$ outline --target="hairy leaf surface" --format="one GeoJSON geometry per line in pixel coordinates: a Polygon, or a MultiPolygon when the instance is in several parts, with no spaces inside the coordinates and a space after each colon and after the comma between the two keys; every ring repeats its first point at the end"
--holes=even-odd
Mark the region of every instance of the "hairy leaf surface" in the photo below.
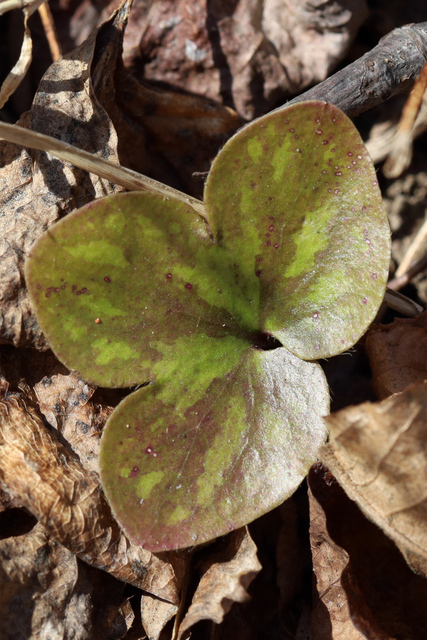
{"type": "Polygon", "coordinates": [[[286,111],[274,112],[250,124],[229,140],[214,162],[206,185],[205,199],[211,225],[225,255],[239,256],[239,265],[254,299],[260,306],[259,328],[274,335],[295,354],[305,359],[327,357],[346,350],[358,340],[374,317],[383,297],[388,275],[387,257],[390,250],[390,234],[373,165],[359,134],[350,120],[333,105],[319,102],[292,105],[286,111]]]}
{"type": "Polygon", "coordinates": [[[235,366],[220,378],[213,378],[207,390],[196,398],[187,395],[178,375],[171,385],[154,384],[142,388],[125,399],[111,417],[103,442],[101,469],[105,491],[118,519],[131,539],[152,550],[183,547],[216,537],[243,525],[284,501],[303,480],[324,437],[323,415],[328,412],[328,395],[324,375],[319,365],[302,361],[283,348],[265,351],[251,347],[246,349],[235,366]]]}

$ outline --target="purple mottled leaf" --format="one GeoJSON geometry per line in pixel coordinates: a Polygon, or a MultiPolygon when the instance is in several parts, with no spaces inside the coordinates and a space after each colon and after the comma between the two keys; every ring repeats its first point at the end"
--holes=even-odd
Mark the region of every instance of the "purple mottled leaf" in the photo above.
{"type": "Polygon", "coordinates": [[[222,535],[258,517],[284,501],[303,480],[325,436],[323,416],[328,413],[329,398],[324,374],[318,364],[305,362],[281,348],[265,351],[251,347],[245,350],[238,361],[223,377],[212,379],[205,394],[196,397],[186,396],[176,378],[176,383],[165,386],[155,384],[142,388],[123,401],[110,419],[103,437],[101,457],[101,478],[108,499],[117,518],[132,541],[154,551],[190,546],[222,535]]]}
{"type": "Polygon", "coordinates": [[[314,461],[325,434],[323,417],[328,411],[328,391],[320,365],[304,361],[338,353],[352,345],[364,332],[383,298],[389,260],[389,231],[372,165],[355,127],[336,107],[318,102],[298,104],[250,124],[230,139],[216,159],[206,185],[206,206],[210,227],[182,202],[146,193],[121,194],[92,203],[53,226],[35,245],[26,267],[27,284],[40,324],[58,358],[88,381],[110,387],[149,383],[123,400],[109,419],[102,440],[100,462],[103,487],[118,521],[132,540],[151,550],[173,549],[204,542],[255,519],[287,498],[297,487],[314,461]]]}
{"type": "Polygon", "coordinates": [[[239,265],[252,291],[253,303],[260,307],[259,329],[272,333],[292,352],[305,359],[332,356],[347,349],[358,340],[374,317],[383,298],[388,275],[390,244],[390,232],[373,164],[355,126],[336,106],[322,102],[298,103],[281,112],[274,112],[250,124],[230,139],[214,162],[206,184],[205,197],[211,226],[226,256],[239,256],[239,265]]]}

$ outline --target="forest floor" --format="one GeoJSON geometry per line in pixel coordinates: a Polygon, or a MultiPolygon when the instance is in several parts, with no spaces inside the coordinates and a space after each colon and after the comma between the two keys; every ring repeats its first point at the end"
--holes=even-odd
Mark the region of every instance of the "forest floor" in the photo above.
{"type": "MultiPolygon", "coordinates": [[[[419,306],[415,313],[382,307],[374,324],[351,350],[321,362],[331,390],[330,440],[304,482],[287,502],[246,526],[201,547],[154,554],[129,544],[113,519],[98,483],[98,445],[105,421],[128,390],[95,389],[67,370],[50,350],[32,312],[23,278],[23,261],[34,241],[59,218],[96,198],[122,191],[123,187],[35,151],[0,141],[0,502],[0,640],[136,639],[295,640],[425,640],[427,636],[427,333],[427,239],[418,235],[427,217],[427,133],[415,138],[411,166],[397,178],[386,178],[383,169],[387,132],[395,131],[408,95],[403,93],[353,118],[374,160],[392,231],[390,277],[393,287],[419,306]]],[[[34,57],[25,78],[0,111],[0,121],[19,124],[63,140],[201,199],[210,163],[229,137],[243,124],[270,111],[328,78],[375,47],[381,37],[406,24],[427,22],[426,2],[361,0],[314,3],[293,1],[135,0],[129,14],[122,6],[113,29],[110,18],[119,3],[54,0],[50,5],[64,59],[54,63],[38,12],[30,20],[34,57]]],[[[23,25],[21,10],[0,15],[0,79],[4,79],[18,59],[23,25]]]]}

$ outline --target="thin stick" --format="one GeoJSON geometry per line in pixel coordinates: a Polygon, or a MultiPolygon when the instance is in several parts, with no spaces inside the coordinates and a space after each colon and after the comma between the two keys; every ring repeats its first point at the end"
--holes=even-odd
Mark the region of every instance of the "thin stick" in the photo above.
{"type": "Polygon", "coordinates": [[[48,43],[52,58],[54,62],[61,58],[62,54],[60,43],[59,43],[53,18],[48,2],[46,2],[38,7],[38,10],[45,33],[48,43]]]}

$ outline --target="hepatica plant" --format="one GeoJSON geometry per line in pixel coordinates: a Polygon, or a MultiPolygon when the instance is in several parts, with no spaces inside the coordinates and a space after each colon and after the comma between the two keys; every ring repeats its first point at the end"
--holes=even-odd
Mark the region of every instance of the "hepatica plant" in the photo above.
{"type": "Polygon", "coordinates": [[[102,439],[100,460],[102,485],[113,512],[130,539],[153,551],[185,547],[209,540],[248,523],[285,500],[299,486],[325,437],[324,415],[328,413],[329,393],[321,367],[313,361],[343,352],[357,341],[373,318],[383,298],[389,262],[390,236],[373,165],[357,132],[348,118],[333,105],[306,101],[275,112],[247,126],[230,139],[214,161],[206,183],[205,200],[208,224],[182,201],[146,193],[127,193],[103,198],[67,216],[37,241],[26,264],[27,285],[42,329],[59,359],[91,383],[114,388],[145,384],[120,403],[108,421],[102,439]]]}

